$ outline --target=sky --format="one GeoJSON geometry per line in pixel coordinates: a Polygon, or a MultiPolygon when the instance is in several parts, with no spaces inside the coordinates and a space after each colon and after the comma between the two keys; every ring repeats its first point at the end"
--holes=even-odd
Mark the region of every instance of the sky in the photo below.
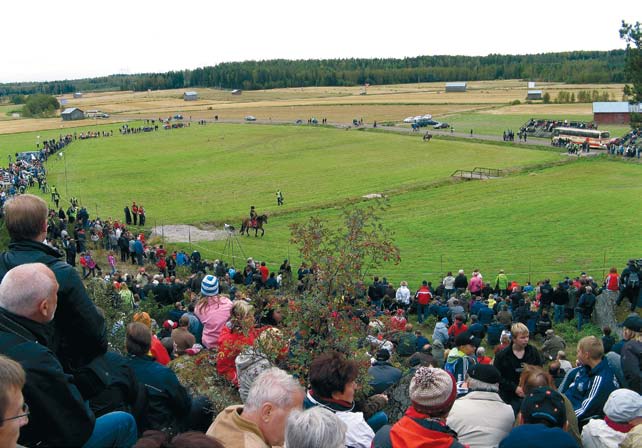
{"type": "Polygon", "coordinates": [[[634,0],[612,0],[607,2],[543,0],[524,2],[509,0],[424,1],[412,0],[385,1],[291,0],[239,0],[235,1],[205,0],[112,0],[108,1],[62,0],[47,2],[40,0],[4,0],[1,9],[3,43],[0,52],[0,82],[35,81],[74,79],[121,73],[127,74],[190,69],[232,61],[275,59],[372,58],[395,58],[425,55],[454,55],[525,54],[579,50],[608,50],[626,48],[618,33],[622,19],[628,22],[642,21],[642,2],[634,0]]]}

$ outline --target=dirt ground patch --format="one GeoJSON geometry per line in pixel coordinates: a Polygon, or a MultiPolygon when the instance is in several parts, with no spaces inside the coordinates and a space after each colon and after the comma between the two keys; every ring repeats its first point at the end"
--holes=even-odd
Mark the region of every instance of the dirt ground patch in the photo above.
{"type": "Polygon", "coordinates": [[[165,241],[174,243],[179,242],[194,242],[201,241],[224,240],[228,237],[228,233],[224,230],[210,229],[202,229],[189,225],[165,225],[153,227],[151,236],[161,238],[165,241]]]}

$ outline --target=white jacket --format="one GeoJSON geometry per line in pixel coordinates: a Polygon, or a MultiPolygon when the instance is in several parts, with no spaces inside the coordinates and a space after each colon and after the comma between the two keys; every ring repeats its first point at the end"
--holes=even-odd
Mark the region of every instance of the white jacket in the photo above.
{"type": "Polygon", "coordinates": [[[409,305],[410,303],[410,292],[407,286],[401,286],[397,289],[396,294],[396,301],[405,305],[409,305]]]}
{"type": "Polygon", "coordinates": [[[627,435],[612,428],[607,425],[604,420],[598,419],[591,419],[583,428],[581,436],[582,440],[582,444],[584,448],[618,448],[627,435]]]}
{"type": "Polygon", "coordinates": [[[497,447],[501,441],[508,435],[512,428],[515,420],[514,414],[511,406],[503,402],[497,393],[480,391],[474,391],[456,400],[447,418],[447,425],[458,434],[458,441],[463,444],[467,444],[472,448],[486,448],[497,447]]]}

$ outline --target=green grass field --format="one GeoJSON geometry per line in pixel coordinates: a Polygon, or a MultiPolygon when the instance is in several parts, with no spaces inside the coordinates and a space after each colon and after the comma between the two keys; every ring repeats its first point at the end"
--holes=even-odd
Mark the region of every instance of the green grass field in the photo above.
{"type": "MultiPolygon", "coordinates": [[[[395,241],[401,251],[402,262],[396,266],[385,266],[379,271],[393,281],[408,279],[414,286],[424,278],[435,281],[447,270],[480,268],[489,280],[502,268],[519,281],[577,275],[582,269],[599,278],[610,265],[621,266],[629,257],[641,255],[639,231],[623,237],[623,229],[636,229],[642,217],[641,165],[607,160],[569,160],[558,153],[499,144],[441,140],[424,143],[416,136],[290,126],[238,125],[216,124],[169,131],[76,141],[66,151],[68,194],[79,197],[92,215],[122,217],[122,208],[133,200],[146,206],[149,225],[225,223],[239,225],[251,205],[271,215],[264,239],[238,237],[245,255],[268,261],[274,267],[287,257],[298,263],[296,247],[289,245],[289,225],[317,214],[336,224],[342,205],[360,202],[362,194],[386,193],[391,200],[382,222],[395,231],[395,241]],[[471,169],[476,166],[507,169],[514,174],[491,181],[453,182],[449,177],[457,169],[471,169]],[[273,193],[279,188],[284,192],[286,206],[277,209],[273,193]]],[[[190,250],[198,249],[208,258],[230,257],[225,240],[176,245],[190,250]]],[[[65,196],[65,161],[55,158],[48,163],[49,181],[65,196]]],[[[24,143],[31,150],[37,132],[0,136],[0,150],[24,143]]]]}

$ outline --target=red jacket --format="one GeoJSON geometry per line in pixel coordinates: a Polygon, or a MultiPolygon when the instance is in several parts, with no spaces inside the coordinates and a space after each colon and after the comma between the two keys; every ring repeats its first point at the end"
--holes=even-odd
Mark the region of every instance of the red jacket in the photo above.
{"type": "Polygon", "coordinates": [[[424,305],[428,305],[432,299],[432,294],[427,286],[423,286],[417,291],[416,296],[419,304],[424,305]]]}
{"type": "Polygon", "coordinates": [[[419,413],[411,406],[406,413],[390,430],[390,441],[393,448],[440,448],[463,447],[467,446],[459,443],[456,438],[456,433],[449,428],[445,423],[430,419],[429,416],[419,413]]]}
{"type": "Polygon", "coordinates": [[[217,370],[218,374],[224,376],[238,388],[238,381],[235,360],[236,358],[246,346],[251,346],[260,332],[258,329],[253,329],[246,335],[242,332],[232,332],[227,326],[224,326],[218,341],[218,349],[217,370]]]}
{"type": "Polygon", "coordinates": [[[448,332],[449,336],[455,337],[456,338],[459,334],[463,333],[468,330],[468,326],[462,322],[458,321],[454,321],[456,322],[449,328],[448,332]]]}

